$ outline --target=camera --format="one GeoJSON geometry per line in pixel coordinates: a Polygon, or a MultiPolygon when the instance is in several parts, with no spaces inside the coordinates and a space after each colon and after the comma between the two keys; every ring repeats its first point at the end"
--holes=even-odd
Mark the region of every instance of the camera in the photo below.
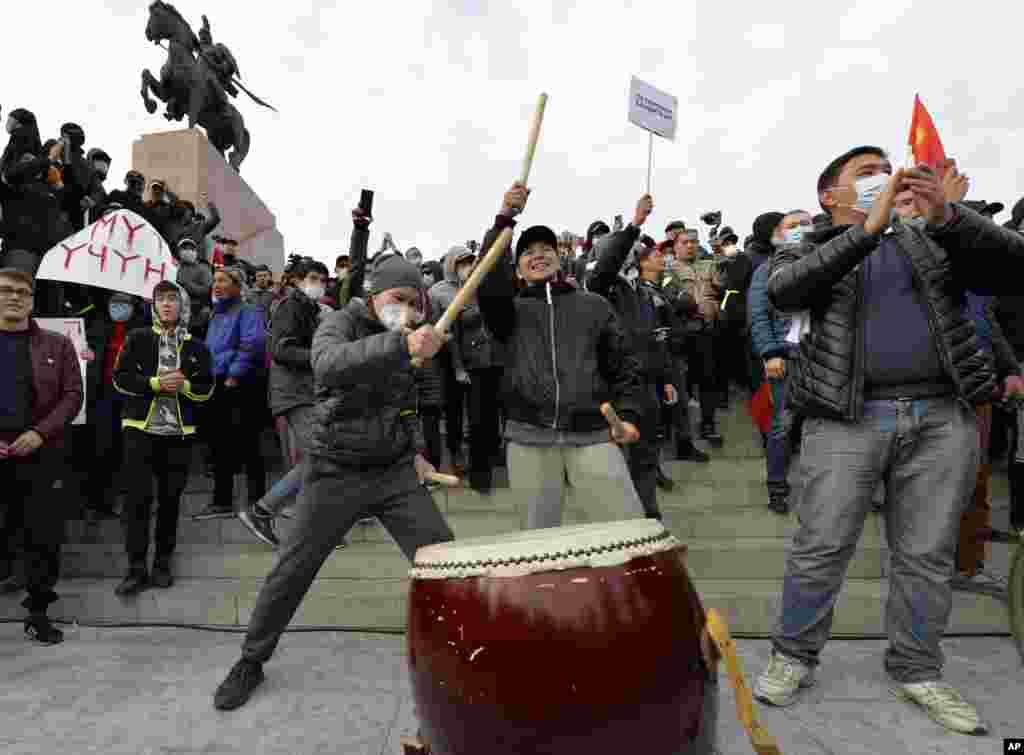
{"type": "Polygon", "coordinates": [[[704,214],[700,216],[701,221],[707,225],[712,226],[719,226],[722,222],[722,211],[712,211],[704,214]]]}

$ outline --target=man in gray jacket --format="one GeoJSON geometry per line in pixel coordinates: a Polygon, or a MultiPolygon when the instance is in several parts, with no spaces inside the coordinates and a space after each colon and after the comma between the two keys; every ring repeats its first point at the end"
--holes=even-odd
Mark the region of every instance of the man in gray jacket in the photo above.
{"type": "Polygon", "coordinates": [[[210,296],[213,283],[213,273],[209,263],[199,258],[197,246],[193,239],[186,237],[178,243],[178,270],[176,282],[186,291],[189,297],[192,316],[191,329],[193,333],[205,337],[205,332],[211,315],[210,296]]]}
{"type": "MultiPolygon", "coordinates": [[[[444,381],[446,446],[451,459],[450,471],[454,474],[461,474],[466,470],[462,451],[464,436],[464,421],[469,395],[468,386],[460,381],[452,355],[451,346],[443,349],[439,357],[444,381]]],[[[458,274],[459,262],[468,262],[475,259],[474,253],[465,246],[456,245],[452,247],[445,256],[443,264],[444,279],[433,285],[428,293],[435,316],[440,317],[454,300],[462,283],[458,274]]]]}
{"type": "Polygon", "coordinates": [[[422,278],[418,269],[396,254],[376,267],[366,301],[352,301],[345,309],[329,314],[314,336],[311,350],[316,396],[316,414],[295,525],[256,601],[241,656],[215,694],[214,707],[226,711],[242,706],[263,679],[262,665],[270,658],[291,619],[327,557],[360,517],[375,516],[385,527],[411,562],[419,547],[452,540],[454,536],[423,483],[435,469],[423,458],[422,435],[416,409],[416,390],[411,360],[433,358],[445,341],[432,326],[411,327],[424,318],[422,278]]]}

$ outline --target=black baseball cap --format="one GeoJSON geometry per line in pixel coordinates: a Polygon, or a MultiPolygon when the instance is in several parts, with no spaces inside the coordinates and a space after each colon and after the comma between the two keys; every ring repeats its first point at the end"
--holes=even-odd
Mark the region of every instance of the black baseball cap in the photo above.
{"type": "Polygon", "coordinates": [[[670,223],[665,229],[665,234],[667,235],[675,231],[681,231],[686,230],[686,225],[684,221],[678,220],[670,223]]]}
{"type": "Polygon", "coordinates": [[[724,226],[719,232],[717,238],[721,243],[726,244],[730,238],[734,243],[739,241],[738,236],[730,226],[724,226]]]}
{"type": "Polygon", "coordinates": [[[982,200],[975,200],[971,201],[963,201],[962,204],[968,208],[988,217],[993,217],[1005,209],[1005,205],[1000,202],[994,202],[990,203],[982,200]]]}
{"type": "Polygon", "coordinates": [[[515,252],[517,261],[526,249],[533,243],[538,242],[549,244],[553,249],[557,249],[558,245],[558,238],[555,232],[550,228],[546,226],[537,225],[529,228],[522,232],[517,240],[515,252]]]}

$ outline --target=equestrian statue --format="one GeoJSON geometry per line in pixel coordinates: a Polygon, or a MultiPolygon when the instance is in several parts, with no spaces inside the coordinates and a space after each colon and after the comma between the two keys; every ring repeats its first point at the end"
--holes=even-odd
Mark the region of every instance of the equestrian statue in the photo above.
{"type": "Polygon", "coordinates": [[[154,0],[149,7],[149,17],[145,32],[147,40],[159,45],[167,40],[167,58],[158,79],[146,68],[142,73],[142,97],[148,113],[155,113],[158,105],[150,97],[151,93],[166,104],[165,119],[178,122],[187,116],[190,129],[198,125],[205,129],[210,142],[237,172],[250,149],[250,136],[241,114],[231,101],[242,90],[259,105],[276,110],[249,92],[239,80],[239,68],[230,50],[222,43],[214,43],[209,21],[205,15],[198,37],[176,7],[162,0],[154,0]],[[231,149],[230,157],[225,156],[227,149],[231,149]]]}

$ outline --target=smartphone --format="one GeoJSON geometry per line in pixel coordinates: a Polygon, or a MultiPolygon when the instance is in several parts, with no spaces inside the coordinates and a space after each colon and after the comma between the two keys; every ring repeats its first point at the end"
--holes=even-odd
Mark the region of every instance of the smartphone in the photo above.
{"type": "Polygon", "coordinates": [[[613,230],[617,232],[624,228],[624,221],[622,215],[616,215],[613,222],[613,230]]]}
{"type": "Polygon", "coordinates": [[[372,211],[374,196],[374,191],[367,189],[362,189],[359,205],[359,209],[368,216],[372,218],[372,211]]]}

